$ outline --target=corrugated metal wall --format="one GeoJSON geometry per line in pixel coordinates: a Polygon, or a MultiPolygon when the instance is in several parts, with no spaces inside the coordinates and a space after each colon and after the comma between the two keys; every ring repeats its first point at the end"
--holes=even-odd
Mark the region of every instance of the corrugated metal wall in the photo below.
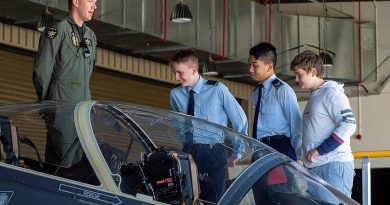
{"type": "MultiPolygon", "coordinates": [[[[113,101],[128,102],[170,109],[168,97],[171,86],[168,84],[148,82],[126,78],[126,75],[116,75],[108,74],[103,72],[95,71],[92,76],[91,83],[91,90],[93,99],[98,100],[113,101]]],[[[4,104],[18,102],[28,102],[37,100],[34,87],[32,81],[32,65],[35,58],[7,51],[0,50],[0,104],[4,104]]],[[[17,124],[17,119],[15,122],[19,129],[19,134],[28,136],[34,143],[44,158],[46,128],[44,122],[37,114],[35,120],[29,124],[17,124]]],[[[36,157],[34,150],[30,147],[22,144],[20,149],[23,156],[35,159],[36,157]]]]}
{"type": "MultiPolygon", "coordinates": [[[[112,75],[97,71],[92,74],[91,85],[92,99],[98,100],[128,102],[170,109],[168,97],[171,86],[169,84],[146,82],[130,79],[124,76],[112,75]]],[[[0,103],[28,102],[37,100],[34,87],[32,81],[32,66],[34,58],[2,50],[0,50],[0,103]]]]}
{"type": "Polygon", "coordinates": [[[36,97],[34,87],[32,83],[32,64],[33,60],[32,58],[9,52],[0,50],[0,103],[4,104],[6,103],[17,102],[36,101],[36,97]]]}
{"type": "Polygon", "coordinates": [[[156,83],[130,79],[118,76],[103,73],[95,71],[92,77],[91,82],[91,86],[92,98],[95,100],[105,100],[120,102],[128,102],[162,108],[171,109],[169,103],[169,92],[172,86],[170,85],[157,82],[156,83]]]}

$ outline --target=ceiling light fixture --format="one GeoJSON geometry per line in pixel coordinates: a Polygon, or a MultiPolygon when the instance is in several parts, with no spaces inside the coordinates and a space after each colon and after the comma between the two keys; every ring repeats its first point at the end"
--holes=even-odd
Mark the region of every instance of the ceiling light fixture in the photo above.
{"type": "Polygon", "coordinates": [[[202,66],[202,75],[207,76],[214,76],[218,75],[218,73],[216,65],[214,61],[211,57],[211,56],[210,54],[208,60],[206,60],[206,61],[202,66]]]}
{"type": "Polygon", "coordinates": [[[279,56],[290,51],[298,49],[298,53],[301,47],[309,47],[313,48],[318,49],[319,53],[319,56],[323,63],[323,67],[326,68],[332,68],[334,64],[333,63],[333,58],[337,57],[335,56],[337,55],[333,52],[327,49],[312,45],[308,44],[302,44],[304,45],[297,46],[284,51],[277,54],[279,56]]]}
{"type": "MultiPolygon", "coordinates": [[[[334,68],[333,67],[333,60],[331,55],[329,54],[332,52],[327,52],[327,31],[328,11],[326,3],[326,0],[323,0],[323,4],[324,18],[323,16],[324,22],[324,47],[323,51],[319,53],[319,57],[320,57],[323,63],[323,67],[326,69],[334,68]]],[[[335,54],[333,52],[334,56],[335,58],[335,54]]]]}
{"type": "Polygon", "coordinates": [[[37,24],[37,30],[41,32],[43,32],[47,26],[49,26],[54,20],[54,19],[51,13],[48,9],[48,0],[46,0],[45,11],[40,17],[37,24]]]}
{"type": "Polygon", "coordinates": [[[323,63],[323,67],[326,69],[332,68],[333,66],[333,59],[331,55],[326,51],[324,51],[320,53],[319,56],[321,59],[323,63]]]}
{"type": "Polygon", "coordinates": [[[174,22],[175,23],[188,23],[192,21],[192,15],[190,10],[188,6],[184,4],[182,0],[174,7],[174,8],[170,16],[170,21],[174,22]]]}

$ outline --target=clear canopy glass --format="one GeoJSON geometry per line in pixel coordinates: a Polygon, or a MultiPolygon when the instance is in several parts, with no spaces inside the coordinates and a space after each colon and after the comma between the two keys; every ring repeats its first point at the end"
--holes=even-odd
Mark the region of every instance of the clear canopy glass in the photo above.
{"type": "Polygon", "coordinates": [[[19,166],[24,168],[91,185],[115,193],[122,193],[133,197],[141,194],[149,197],[153,200],[158,200],[157,193],[153,192],[158,184],[145,185],[145,178],[152,179],[153,170],[164,170],[160,163],[152,164],[148,161],[151,155],[162,150],[169,152],[182,153],[185,145],[189,143],[208,144],[210,147],[220,145],[226,150],[227,155],[239,157],[239,162],[238,166],[227,168],[225,193],[218,203],[223,204],[273,204],[277,202],[281,204],[357,204],[355,201],[337,191],[325,182],[294,161],[258,141],[230,129],[207,121],[183,114],[156,108],[131,104],[104,102],[87,101],[76,104],[57,102],[28,103],[0,106],[0,115],[17,127],[18,134],[20,139],[28,138],[36,149],[21,139],[18,154],[20,161],[19,166]],[[63,153],[57,160],[48,154],[61,148],[63,153]],[[53,136],[65,138],[52,140],[53,136]],[[55,142],[62,142],[61,147],[55,142]]]}

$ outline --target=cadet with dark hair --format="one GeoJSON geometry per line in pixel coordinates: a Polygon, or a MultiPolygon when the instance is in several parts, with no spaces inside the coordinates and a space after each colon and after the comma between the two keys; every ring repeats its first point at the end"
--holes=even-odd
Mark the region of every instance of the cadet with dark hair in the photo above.
{"type": "Polygon", "coordinates": [[[313,172],[329,183],[334,187],[346,195],[351,196],[354,173],[354,160],[351,149],[350,142],[350,138],[356,129],[355,118],[351,108],[347,97],[344,92],[343,85],[334,81],[323,80],[324,67],[322,61],[318,55],[312,51],[308,50],[301,53],[294,58],[290,66],[291,70],[295,72],[297,82],[301,88],[310,89],[309,99],[304,110],[303,117],[303,139],[302,148],[304,156],[303,158],[304,166],[308,168],[313,172]]]}
{"type": "MultiPolygon", "coordinates": [[[[90,100],[91,96],[89,87],[90,77],[94,68],[97,41],[94,32],[86,26],[84,22],[91,20],[96,8],[96,0],[69,0],[69,14],[62,20],[46,28],[41,35],[38,50],[33,67],[33,80],[37,96],[39,101],[48,100],[75,102],[85,100],[90,100]]],[[[58,112],[55,116],[45,116],[48,130],[46,161],[54,163],[58,163],[63,157],[77,135],[73,125],[73,111],[66,116],[64,112],[61,117],[58,112]]],[[[70,161],[64,164],[69,165],[70,161]]]]}
{"type": "MultiPolygon", "coordinates": [[[[181,50],[174,55],[170,61],[170,65],[175,78],[180,83],[170,91],[170,103],[174,111],[181,112],[225,126],[226,126],[229,118],[233,129],[244,134],[247,134],[247,119],[243,109],[225,85],[220,82],[207,80],[200,76],[198,70],[198,59],[192,50],[181,50]]],[[[223,195],[225,182],[226,166],[236,166],[237,161],[241,158],[240,154],[244,149],[243,144],[237,143],[233,144],[234,150],[241,152],[234,152],[228,157],[224,146],[222,145],[224,138],[217,134],[213,135],[198,137],[195,129],[194,133],[190,140],[184,141],[183,151],[192,155],[197,165],[199,174],[206,175],[213,180],[212,184],[200,179],[200,184],[201,192],[200,199],[212,202],[217,202],[219,198],[223,195]]]]}
{"type": "Polygon", "coordinates": [[[253,138],[258,139],[271,147],[295,160],[301,159],[301,144],[302,140],[301,136],[302,122],[301,116],[296,96],[293,90],[288,84],[277,78],[274,71],[277,59],[276,48],[272,45],[268,43],[260,43],[249,50],[248,66],[250,77],[259,84],[252,93],[251,98],[252,105],[255,105],[255,116],[253,126],[253,138]]]}

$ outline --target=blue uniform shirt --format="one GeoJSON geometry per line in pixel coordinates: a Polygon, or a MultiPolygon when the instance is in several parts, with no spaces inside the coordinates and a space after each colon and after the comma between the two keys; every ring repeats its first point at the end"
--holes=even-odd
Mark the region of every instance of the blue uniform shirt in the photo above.
{"type": "MultiPolygon", "coordinates": [[[[302,120],[296,96],[292,88],[287,84],[276,77],[276,75],[273,75],[263,82],[262,96],[260,106],[260,112],[258,117],[257,132],[256,138],[258,139],[269,136],[278,135],[284,135],[290,138],[294,149],[298,159],[302,158],[301,157],[302,131],[302,120]]],[[[258,97],[258,87],[252,92],[251,101],[254,111],[255,109],[258,97]]]]}
{"type": "MultiPolygon", "coordinates": [[[[229,118],[233,129],[244,134],[247,134],[248,123],[247,118],[241,106],[223,83],[217,82],[208,84],[206,79],[200,77],[197,83],[192,89],[195,93],[194,94],[195,103],[194,110],[194,116],[212,122],[225,126],[227,126],[228,120],[229,118]]],[[[173,110],[178,112],[187,113],[187,109],[189,98],[189,91],[192,87],[176,87],[171,90],[170,97],[170,103],[173,110]]],[[[198,138],[194,137],[194,143],[207,144],[223,143],[223,136],[219,136],[211,140],[210,138],[198,138]]],[[[239,145],[234,145],[236,150],[243,151],[243,144],[239,145]]],[[[195,123],[194,126],[196,128],[195,123]]]]}

